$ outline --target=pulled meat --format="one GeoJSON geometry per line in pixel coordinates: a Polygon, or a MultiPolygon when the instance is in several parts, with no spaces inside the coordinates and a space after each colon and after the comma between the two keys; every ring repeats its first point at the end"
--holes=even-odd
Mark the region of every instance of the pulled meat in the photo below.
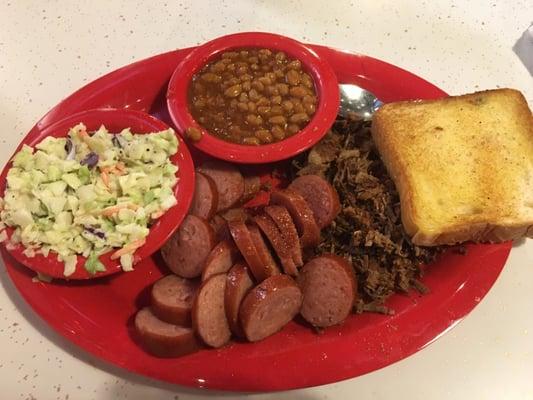
{"type": "Polygon", "coordinates": [[[372,140],[370,132],[370,122],[349,118],[351,119],[338,119],[327,136],[307,153],[293,161],[293,173],[297,175],[316,174],[325,177],[336,189],[340,197],[342,208],[340,214],[330,226],[323,231],[323,241],[316,250],[317,254],[334,253],[350,259],[355,269],[358,280],[359,302],[356,307],[358,312],[368,311],[386,313],[391,311],[382,304],[394,292],[409,292],[412,288],[424,293],[427,289],[419,280],[423,273],[423,265],[431,263],[442,251],[443,247],[422,247],[414,245],[406,234],[401,222],[399,196],[394,184],[381,160],[372,140]]]}

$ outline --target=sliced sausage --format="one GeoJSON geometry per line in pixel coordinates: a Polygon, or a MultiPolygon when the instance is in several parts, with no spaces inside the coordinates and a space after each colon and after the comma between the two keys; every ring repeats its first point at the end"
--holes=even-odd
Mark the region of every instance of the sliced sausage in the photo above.
{"type": "Polygon", "coordinates": [[[262,258],[261,258],[252,238],[250,231],[245,223],[241,221],[236,220],[228,222],[228,226],[231,234],[239,250],[246,262],[249,266],[252,273],[256,280],[261,281],[269,276],[269,271],[262,258]]]}
{"type": "Polygon", "coordinates": [[[185,278],[193,278],[200,275],[206,259],[215,244],[215,238],[213,229],[206,220],[193,215],[188,215],[178,229],[164,245],[161,249],[161,253],[164,260],[173,273],[185,278]]]}
{"type": "Polygon", "coordinates": [[[179,277],[175,275],[168,275],[158,280],[152,287],[151,294],[151,300],[152,312],[160,319],[165,322],[178,325],[190,326],[191,322],[191,310],[193,301],[199,286],[198,282],[192,280],[179,277]]]}
{"type": "Polygon", "coordinates": [[[225,240],[232,240],[232,238],[228,228],[227,223],[225,219],[219,215],[215,215],[210,222],[210,226],[213,228],[215,235],[216,241],[219,242],[225,240]]]}
{"type": "MultiPolygon", "coordinates": [[[[268,247],[260,231],[256,225],[247,225],[253,243],[256,249],[263,264],[263,279],[264,279],[273,275],[280,274],[281,272],[268,247]]],[[[261,281],[262,279],[257,278],[258,281],[261,281]]]]}
{"type": "Polygon", "coordinates": [[[298,314],[302,301],[302,294],[294,280],[287,275],[276,275],[267,279],[248,292],[241,304],[239,314],[242,328],[248,341],[254,342],[265,338],[279,331],[298,314]]]}
{"type": "Polygon", "coordinates": [[[296,226],[302,247],[313,247],[319,244],[320,240],[320,231],[314,218],[313,213],[306,201],[300,194],[290,189],[285,189],[283,190],[276,191],[271,194],[271,201],[273,204],[280,205],[286,208],[291,216],[296,226]]]}
{"type": "Polygon", "coordinates": [[[136,332],[144,348],[150,353],[158,357],[176,357],[191,353],[201,348],[201,344],[191,328],[167,323],[157,318],[148,306],[137,312],[134,323],[136,332]]]}
{"type": "Polygon", "coordinates": [[[206,260],[202,274],[202,281],[206,280],[212,276],[221,273],[226,273],[235,263],[239,254],[237,249],[233,243],[225,240],[217,244],[212,250],[206,260]]]}
{"type": "Polygon", "coordinates": [[[298,268],[303,265],[302,252],[296,228],[292,219],[286,208],[281,206],[268,206],[263,209],[272,219],[282,234],[284,239],[292,254],[293,261],[298,268]]]}
{"type": "Polygon", "coordinates": [[[299,193],[306,201],[313,213],[317,225],[321,229],[329,225],[336,218],[340,211],[340,203],[338,194],[334,187],[325,179],[317,175],[306,175],[296,178],[289,186],[289,188],[299,193]]]}
{"type": "Polygon", "coordinates": [[[357,286],[354,270],[347,260],[341,257],[331,254],[317,257],[308,262],[301,270],[298,279],[298,283],[304,295],[301,312],[304,319],[314,326],[322,328],[338,324],[344,321],[350,313],[356,300],[357,286]]]}
{"type": "Polygon", "coordinates": [[[253,218],[253,220],[267,238],[278,257],[285,273],[291,275],[296,276],[298,272],[292,257],[292,253],[278,228],[272,219],[266,214],[259,214],[253,218]]]}
{"type": "Polygon", "coordinates": [[[232,208],[225,211],[220,214],[222,218],[223,218],[227,221],[231,221],[235,220],[242,221],[246,222],[249,217],[248,212],[243,208],[232,208]]]}
{"type": "Polygon", "coordinates": [[[194,329],[203,342],[212,347],[218,348],[227,343],[230,339],[231,334],[225,312],[224,300],[226,283],[226,274],[217,274],[203,282],[194,301],[192,311],[192,320],[194,329]]]}
{"type": "Polygon", "coordinates": [[[214,182],[210,177],[198,172],[195,174],[195,187],[194,196],[191,205],[190,214],[209,220],[213,217],[217,210],[218,206],[218,194],[216,186],[214,182]]]}
{"type": "Polygon", "coordinates": [[[255,175],[244,175],[244,192],[240,202],[244,204],[253,198],[254,198],[257,193],[261,190],[261,181],[259,176],[255,175]]]}
{"type": "Polygon", "coordinates": [[[239,263],[233,266],[227,274],[225,294],[225,310],[230,329],[235,336],[244,337],[239,319],[239,309],[242,301],[247,292],[253,287],[253,281],[251,277],[247,266],[243,264],[239,263]]]}
{"type": "Polygon", "coordinates": [[[216,186],[219,197],[218,198],[218,211],[227,209],[233,206],[242,198],[244,191],[244,179],[238,168],[231,164],[216,160],[210,160],[202,164],[198,169],[198,171],[212,178],[216,186]]]}

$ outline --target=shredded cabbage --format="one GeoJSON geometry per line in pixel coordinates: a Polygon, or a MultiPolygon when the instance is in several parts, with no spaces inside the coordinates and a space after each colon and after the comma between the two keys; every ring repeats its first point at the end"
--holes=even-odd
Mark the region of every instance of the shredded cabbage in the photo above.
{"type": "Polygon", "coordinates": [[[7,176],[7,187],[4,198],[0,198],[0,241],[6,241],[9,249],[20,243],[24,246],[26,256],[30,257],[40,253],[46,256],[51,251],[57,253],[58,260],[65,262],[64,275],[68,276],[75,272],[79,255],[87,257],[84,267],[92,275],[106,269],[99,260],[100,255],[114,249],[122,249],[117,255],[124,270],[133,270],[133,252],[143,244],[149,232],[148,223],[178,203],[173,191],[176,182],[177,166],[171,163],[170,157],[178,151],[178,143],[175,132],[171,129],[147,134],[134,134],[128,128],[117,134],[110,133],[103,125],[90,136],[82,123],[69,130],[67,137],[59,138],[47,137],[33,148],[25,145],[13,158],[13,162],[7,176]],[[4,230],[7,225],[15,229],[9,239],[4,230]]]}

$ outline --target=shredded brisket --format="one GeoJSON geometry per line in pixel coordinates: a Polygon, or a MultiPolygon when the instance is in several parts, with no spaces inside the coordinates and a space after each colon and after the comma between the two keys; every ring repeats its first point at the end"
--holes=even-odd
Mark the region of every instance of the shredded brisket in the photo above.
{"type": "Polygon", "coordinates": [[[331,226],[323,230],[323,241],[316,250],[317,254],[326,253],[335,253],[350,259],[358,277],[359,303],[355,309],[359,312],[368,311],[386,313],[391,311],[382,304],[394,292],[407,292],[413,289],[423,293],[427,290],[419,280],[423,273],[423,265],[431,263],[443,251],[443,247],[422,247],[413,245],[404,230],[401,221],[399,197],[394,185],[385,168],[373,143],[370,132],[370,122],[352,119],[338,119],[326,137],[309,151],[293,161],[293,175],[318,174],[329,180],[338,191],[342,207],[341,212],[331,226]]]}

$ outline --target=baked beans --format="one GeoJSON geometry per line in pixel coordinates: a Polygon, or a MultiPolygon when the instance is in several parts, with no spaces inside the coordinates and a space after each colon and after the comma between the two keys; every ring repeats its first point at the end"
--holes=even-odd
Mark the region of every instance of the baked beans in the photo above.
{"type": "MultiPolygon", "coordinates": [[[[317,99],[314,83],[310,75],[305,72],[300,61],[292,59],[283,52],[266,49],[244,48],[225,52],[203,67],[193,78],[188,90],[188,100],[191,113],[195,120],[210,133],[224,140],[245,145],[259,145],[281,141],[296,133],[306,126],[316,111],[317,99]]],[[[193,141],[200,137],[196,131],[192,131],[187,134],[193,141]]]]}

